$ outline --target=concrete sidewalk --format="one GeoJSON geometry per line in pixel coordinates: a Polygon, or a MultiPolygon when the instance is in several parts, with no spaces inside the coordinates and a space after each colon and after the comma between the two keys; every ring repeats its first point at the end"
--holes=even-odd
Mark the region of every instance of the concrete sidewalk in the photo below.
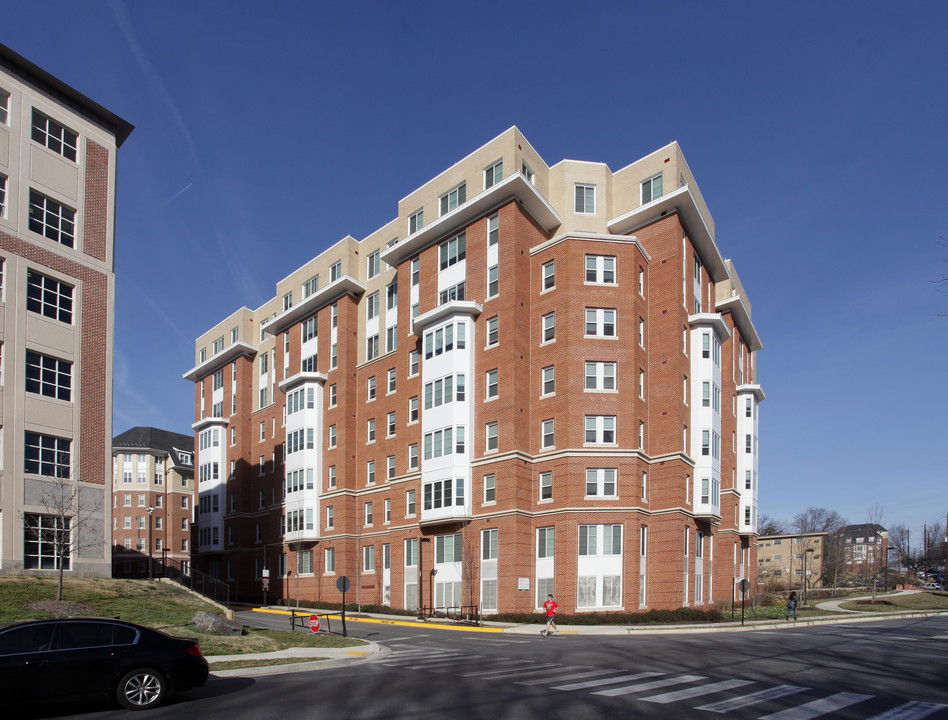
{"type": "Polygon", "coordinates": [[[390,649],[367,640],[365,645],[340,648],[296,647],[272,652],[231,655],[219,655],[205,656],[209,663],[211,674],[218,677],[251,676],[327,669],[379,659],[390,653],[390,649]],[[282,659],[284,658],[300,658],[299,662],[276,665],[225,670],[215,670],[214,664],[226,661],[242,661],[282,659]],[[306,658],[322,658],[324,659],[307,661],[306,658]]]}

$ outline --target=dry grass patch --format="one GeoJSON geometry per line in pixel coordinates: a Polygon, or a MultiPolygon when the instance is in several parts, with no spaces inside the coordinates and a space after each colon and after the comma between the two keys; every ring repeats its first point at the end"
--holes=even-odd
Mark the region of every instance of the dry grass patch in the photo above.
{"type": "Polygon", "coordinates": [[[888,595],[874,603],[869,600],[842,603],[840,607],[844,609],[867,612],[872,612],[924,610],[948,610],[948,592],[932,591],[925,591],[906,595],[888,595]]]}

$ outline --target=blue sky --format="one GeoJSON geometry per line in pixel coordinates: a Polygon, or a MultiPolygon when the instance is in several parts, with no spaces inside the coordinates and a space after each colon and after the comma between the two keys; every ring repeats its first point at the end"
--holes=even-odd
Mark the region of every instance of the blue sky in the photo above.
{"type": "Polygon", "coordinates": [[[936,240],[948,232],[948,69],[944,39],[948,7],[940,3],[606,2],[274,2],[166,0],[162,2],[8,0],[3,3],[0,41],[137,126],[119,155],[114,433],[142,424],[190,433],[194,388],[180,376],[193,365],[193,339],[243,304],[253,309],[274,294],[277,281],[348,233],[362,238],[395,216],[397,200],[513,124],[519,126],[549,165],[563,158],[606,162],[614,171],[673,140],[679,140],[716,222],[718,245],[740,272],[764,346],[758,358],[759,379],[767,394],[761,418],[761,512],[787,520],[811,504],[835,509],[853,522],[865,522],[868,506],[882,504],[885,524],[906,522],[918,538],[922,522],[943,521],[948,508],[946,431],[948,300],[933,287],[948,253],[936,240]]]}

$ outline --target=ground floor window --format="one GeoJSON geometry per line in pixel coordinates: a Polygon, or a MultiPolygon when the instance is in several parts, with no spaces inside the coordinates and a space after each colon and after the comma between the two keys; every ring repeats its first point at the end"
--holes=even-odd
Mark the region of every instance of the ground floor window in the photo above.
{"type": "Polygon", "coordinates": [[[24,567],[28,569],[59,569],[61,556],[63,570],[70,570],[70,554],[69,550],[70,538],[69,518],[63,518],[58,516],[27,513],[25,517],[24,532],[24,567]]]}

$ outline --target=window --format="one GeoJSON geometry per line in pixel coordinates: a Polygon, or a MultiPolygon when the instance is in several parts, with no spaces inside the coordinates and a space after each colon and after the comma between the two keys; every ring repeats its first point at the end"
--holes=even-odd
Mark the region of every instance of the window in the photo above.
{"type": "Polygon", "coordinates": [[[492,399],[498,397],[498,369],[493,369],[486,372],[486,399],[492,399]]]}
{"type": "Polygon", "coordinates": [[[449,302],[458,301],[463,301],[465,298],[465,281],[462,281],[454,285],[439,292],[439,306],[449,302]]]}
{"type": "Polygon", "coordinates": [[[466,234],[463,232],[456,236],[442,243],[439,248],[440,265],[440,269],[443,270],[465,259],[466,257],[466,234]]]}
{"type": "Polygon", "coordinates": [[[67,247],[74,247],[75,231],[75,215],[76,211],[53,200],[31,189],[29,199],[29,229],[67,247]]]}
{"type": "Polygon", "coordinates": [[[397,325],[393,325],[386,328],[386,352],[394,352],[397,348],[397,325]]]}
{"type": "Polygon", "coordinates": [[[338,260],[332,264],[330,268],[330,283],[340,279],[342,276],[342,265],[341,260],[338,260]]]}
{"type": "Polygon", "coordinates": [[[616,382],[616,362],[601,362],[587,361],[585,364],[585,389],[595,391],[614,391],[617,389],[616,382]]]}
{"type": "Polygon", "coordinates": [[[379,294],[377,291],[367,296],[367,320],[371,320],[378,317],[379,313],[379,294]]]}
{"type": "Polygon", "coordinates": [[[70,160],[77,161],[78,135],[34,109],[32,113],[32,140],[44,146],[70,160]]]}
{"type": "Polygon", "coordinates": [[[373,524],[373,502],[366,502],[364,508],[365,521],[365,525],[369,526],[373,524]]]}
{"type": "Polygon", "coordinates": [[[498,344],[498,317],[495,316],[487,320],[486,326],[487,336],[487,346],[490,347],[498,344]]]}
{"type": "Polygon", "coordinates": [[[367,279],[371,279],[380,273],[380,251],[377,250],[367,256],[367,279]]]}
{"type": "Polygon", "coordinates": [[[72,323],[73,294],[73,287],[30,270],[27,273],[27,310],[68,324],[72,323]]]}
{"type": "Polygon", "coordinates": [[[375,484],[375,460],[371,460],[367,462],[367,479],[366,481],[368,485],[375,484]]]}
{"type": "Polygon", "coordinates": [[[484,492],[484,504],[496,502],[496,480],[494,474],[489,474],[484,476],[483,480],[484,492]]]}
{"type": "Polygon", "coordinates": [[[638,273],[638,291],[640,296],[644,297],[645,273],[644,269],[640,265],[638,273]]]}
{"type": "Polygon", "coordinates": [[[549,366],[541,369],[541,395],[550,395],[555,393],[555,366],[549,366]]]}
{"type": "Polygon", "coordinates": [[[70,518],[63,518],[59,516],[27,513],[24,518],[24,568],[29,569],[59,569],[61,561],[63,570],[70,570],[70,518]]]}
{"type": "Polygon", "coordinates": [[[541,449],[549,449],[555,447],[555,420],[549,419],[542,422],[541,427],[541,449]]]}
{"type": "Polygon", "coordinates": [[[453,210],[466,201],[466,183],[462,183],[439,198],[439,203],[440,215],[443,215],[453,210]]]}
{"type": "Polygon", "coordinates": [[[555,339],[555,313],[549,313],[541,317],[541,344],[554,341],[555,339]]]}
{"type": "Polygon", "coordinates": [[[367,401],[371,401],[375,400],[376,396],[376,388],[377,384],[375,376],[372,376],[367,379],[367,401]]]}
{"type": "Polygon", "coordinates": [[[419,400],[418,396],[414,396],[409,399],[409,424],[416,423],[419,418],[419,400]]]}
{"type": "Polygon", "coordinates": [[[419,285],[420,275],[420,258],[416,257],[411,259],[410,263],[411,275],[411,284],[413,287],[419,285]]]}
{"type": "Polygon", "coordinates": [[[7,124],[8,120],[9,104],[10,94],[0,88],[0,124],[7,124]]]}
{"type": "Polygon", "coordinates": [[[367,420],[367,443],[371,443],[375,442],[376,436],[376,422],[374,418],[367,420]]]}
{"type": "Polygon", "coordinates": [[[616,258],[612,256],[587,255],[585,258],[585,282],[597,284],[616,284],[616,258]]]}
{"type": "Polygon", "coordinates": [[[27,350],[26,355],[26,381],[25,388],[27,392],[67,401],[71,401],[71,363],[27,350]]]}
{"type": "Polygon", "coordinates": [[[555,529],[552,527],[547,527],[543,528],[539,528],[537,532],[537,557],[540,559],[550,557],[554,557],[554,547],[555,529]]]}
{"type": "Polygon", "coordinates": [[[586,416],[585,421],[585,442],[588,444],[616,444],[616,439],[615,429],[616,427],[616,416],[586,416]]]}
{"type": "Polygon", "coordinates": [[[395,476],[395,455],[391,455],[386,457],[386,478],[391,481],[395,476]]]}
{"type": "Polygon", "coordinates": [[[408,448],[408,465],[409,469],[417,469],[419,465],[418,464],[418,444],[410,444],[408,448]]]}
{"type": "Polygon", "coordinates": [[[484,188],[486,189],[501,181],[503,175],[503,160],[499,160],[484,170],[484,188]]]}
{"type": "Polygon", "coordinates": [[[594,308],[586,308],[585,313],[585,334],[589,337],[616,337],[616,309],[594,308]]]}
{"type": "Polygon", "coordinates": [[[539,499],[543,501],[552,499],[552,488],[553,476],[552,472],[544,472],[539,474],[539,499]]]}
{"type": "Polygon", "coordinates": [[[396,412],[389,412],[387,415],[387,437],[394,437],[396,433],[396,412]]]}
{"type": "Polygon", "coordinates": [[[496,296],[499,294],[498,265],[493,265],[488,268],[487,298],[491,298],[496,296]]]}
{"type": "Polygon", "coordinates": [[[613,468],[602,468],[596,469],[590,468],[586,470],[586,497],[617,497],[617,469],[613,468]]]}
{"type": "Polygon", "coordinates": [[[645,344],[645,325],[644,318],[640,317],[638,325],[638,340],[639,346],[644,348],[645,344]]]}
{"type": "Polygon", "coordinates": [[[366,344],[366,360],[369,361],[379,357],[379,336],[377,333],[367,338],[366,344]]]}
{"type": "Polygon", "coordinates": [[[329,448],[336,448],[336,440],[337,434],[336,429],[336,425],[332,424],[329,428],[329,448]]]}
{"type": "Polygon", "coordinates": [[[375,547],[370,545],[371,546],[363,546],[363,572],[366,573],[374,572],[375,568],[375,547]]]}
{"type": "Polygon", "coordinates": [[[319,276],[317,274],[304,282],[302,286],[302,295],[304,299],[316,293],[319,287],[319,276]]]}
{"type": "Polygon", "coordinates": [[[575,204],[574,211],[578,214],[595,214],[595,185],[575,184],[575,204]]]}
{"type": "Polygon", "coordinates": [[[622,526],[618,524],[612,525],[579,525],[579,556],[605,556],[622,555],[622,526]]]}
{"type": "Polygon", "coordinates": [[[640,369],[639,376],[639,396],[641,399],[645,399],[645,374],[644,370],[640,369]]]}
{"type": "MultiPolygon", "coordinates": [[[[0,218],[6,217],[6,184],[7,178],[0,174],[0,218]]],[[[0,100],[2,100],[2,95],[0,95],[0,100]]],[[[2,299],[2,295],[0,295],[0,299],[2,299]]],[[[2,286],[1,282],[0,286],[2,286]]]]}
{"type": "Polygon", "coordinates": [[[464,482],[462,478],[453,479],[446,479],[424,484],[424,510],[435,510],[454,506],[464,506],[464,482]]]}
{"type": "Polygon", "coordinates": [[[499,219],[497,214],[488,217],[488,245],[489,247],[497,244],[499,237],[499,219]]]}
{"type": "Polygon", "coordinates": [[[406,492],[406,516],[414,516],[416,513],[416,490],[410,490],[406,492]]]}
{"type": "Polygon", "coordinates": [[[542,265],[541,270],[541,292],[555,288],[555,261],[550,261],[542,265]]]}
{"type": "Polygon", "coordinates": [[[292,291],[291,291],[283,295],[282,302],[282,308],[284,312],[290,309],[293,305],[293,295],[292,291]]]}
{"type": "Polygon", "coordinates": [[[496,451],[498,448],[498,422],[492,422],[486,424],[486,445],[485,447],[486,451],[496,451]]]}
{"type": "Polygon", "coordinates": [[[412,350],[409,354],[409,377],[417,375],[419,371],[419,361],[420,353],[416,350],[412,350]]]}
{"type": "Polygon", "coordinates": [[[396,308],[398,303],[398,288],[397,279],[386,286],[386,303],[387,310],[392,310],[396,308]]]}
{"type": "MultiPolygon", "coordinates": [[[[413,234],[421,229],[424,225],[424,217],[423,208],[410,215],[408,219],[408,231],[409,235],[413,234]]],[[[414,281],[413,284],[417,284],[414,281]]]]}
{"type": "Polygon", "coordinates": [[[71,478],[71,440],[25,431],[24,472],[58,478],[71,478]]]}
{"type": "Polygon", "coordinates": [[[330,529],[334,528],[334,506],[326,506],[326,528],[330,529]]]}
{"type": "Polygon", "coordinates": [[[661,197],[663,192],[663,184],[662,173],[646,180],[642,184],[642,203],[643,205],[661,197]]]}

